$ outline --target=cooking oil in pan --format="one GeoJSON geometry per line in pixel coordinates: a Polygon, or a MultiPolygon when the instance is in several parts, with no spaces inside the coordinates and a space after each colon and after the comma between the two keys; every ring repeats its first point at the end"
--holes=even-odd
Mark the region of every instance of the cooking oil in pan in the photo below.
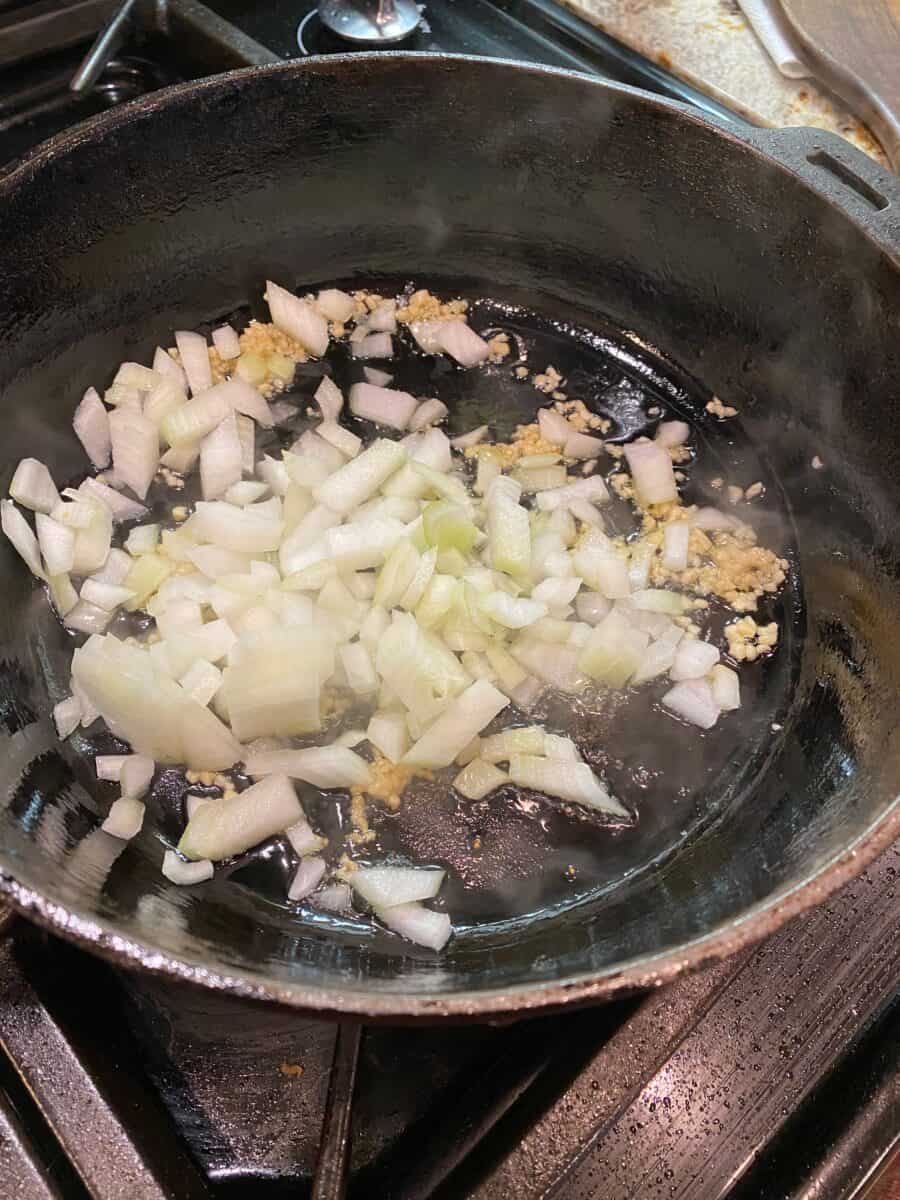
{"type": "MultiPolygon", "coordinates": [[[[585,758],[632,813],[631,823],[612,823],[601,815],[508,785],[478,803],[465,800],[451,791],[452,770],[407,786],[397,812],[369,803],[367,816],[375,838],[358,852],[375,861],[386,857],[449,868],[437,906],[450,912],[458,937],[507,934],[523,921],[554,913],[630,884],[694,838],[729,805],[743,802],[771,755],[796,668],[802,608],[793,570],[778,597],[761,603],[757,621],[777,621],[780,633],[777,653],[741,670],[742,706],[707,733],[683,724],[659,707],[667,683],[658,681],[622,693],[598,689],[579,698],[548,692],[522,724],[537,721],[576,740],[585,758]]],[[[565,380],[564,391],[610,422],[604,439],[620,443],[654,431],[659,422],[675,418],[690,422],[693,460],[685,466],[684,501],[728,506],[714,480],[761,483],[764,501],[739,514],[756,526],[762,541],[793,562],[791,527],[779,485],[760,450],[743,433],[739,421],[721,422],[705,408],[711,395],[675,367],[624,334],[595,324],[590,329],[483,296],[471,302],[470,321],[479,332],[507,332],[512,353],[502,362],[469,372],[424,354],[399,337],[397,356],[383,366],[395,376],[393,385],[420,396],[435,396],[449,405],[448,432],[452,437],[487,422],[493,440],[507,440],[517,424],[529,422],[551,398],[534,387],[532,377],[552,365],[565,380]]],[[[340,937],[355,936],[348,921],[284,901],[297,862],[285,839],[276,838],[227,865],[219,875],[292,913],[290,919],[340,937]]],[[[344,389],[362,377],[362,365],[339,345],[324,363],[301,364],[290,399],[299,405],[299,418],[258,446],[258,454],[290,443],[311,421],[306,409],[324,370],[344,389]]],[[[313,823],[329,840],[329,851],[336,862],[353,827],[349,799],[304,788],[303,801],[313,823]]],[[[161,835],[174,844],[183,828],[186,781],[178,771],[161,774],[154,795],[161,835]]],[[[632,507],[616,499],[603,511],[609,528],[624,535],[636,526],[632,507]]],[[[721,644],[721,628],[735,613],[712,604],[709,635],[721,644]]],[[[377,280],[364,285],[385,295],[400,292],[403,282],[377,280]]],[[[350,416],[349,422],[363,437],[375,434],[375,428],[350,416]]],[[[472,290],[435,286],[435,292],[473,295],[472,290]]],[[[334,725],[318,740],[331,741],[338,730],[334,725]]],[[[352,711],[342,723],[354,726],[352,711]]]]}

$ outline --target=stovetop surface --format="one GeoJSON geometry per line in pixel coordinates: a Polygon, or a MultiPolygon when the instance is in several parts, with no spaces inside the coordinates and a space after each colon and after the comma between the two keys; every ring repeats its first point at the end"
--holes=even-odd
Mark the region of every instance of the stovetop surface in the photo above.
{"type": "MultiPolygon", "coordinates": [[[[650,996],[507,1026],[365,1030],[353,1112],[350,1200],[494,1200],[670,1198],[681,1200],[848,1200],[859,1195],[900,1138],[900,957],[896,890],[900,851],[895,848],[831,903],[800,918],[761,947],[650,996]]],[[[190,1200],[197,1196],[260,1200],[310,1196],[337,1031],[336,1025],[116,970],[17,921],[0,940],[0,1194],[23,1200],[190,1200]]],[[[66,87],[88,44],[82,41],[11,64],[3,51],[12,15],[52,9],[53,4],[12,5],[0,2],[0,164],[10,164],[54,131],[160,86],[240,63],[250,40],[271,58],[298,58],[297,26],[310,53],[344,49],[320,29],[309,0],[214,0],[209,9],[193,0],[169,0],[173,36],[135,30],[88,98],[73,98],[66,87]]],[[[437,0],[426,7],[426,25],[405,48],[500,56],[580,70],[652,89],[722,114],[718,105],[547,0],[437,0]]]]}

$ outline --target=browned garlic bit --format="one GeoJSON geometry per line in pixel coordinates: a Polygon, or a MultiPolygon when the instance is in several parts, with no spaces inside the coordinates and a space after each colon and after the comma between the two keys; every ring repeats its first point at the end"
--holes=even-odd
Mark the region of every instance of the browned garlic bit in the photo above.
{"type": "Polygon", "coordinates": [[[745,616],[740,619],[725,626],[724,633],[728,646],[728,655],[737,662],[747,661],[751,662],[774,650],[778,639],[778,624],[774,622],[760,627],[752,617],[745,616]]]}

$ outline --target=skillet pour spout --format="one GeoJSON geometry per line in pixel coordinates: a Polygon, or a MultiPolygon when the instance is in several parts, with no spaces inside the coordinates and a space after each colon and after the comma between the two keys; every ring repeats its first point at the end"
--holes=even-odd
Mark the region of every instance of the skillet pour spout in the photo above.
{"type": "MultiPolygon", "coordinates": [[[[225,878],[182,890],[160,877],[162,846],[150,827],[126,846],[97,831],[108,802],[94,779],[87,741],[57,744],[48,713],[67,688],[69,646],[51,611],[6,544],[0,548],[5,600],[0,617],[0,890],[29,917],[111,958],[250,997],[375,1020],[430,1020],[509,1016],[581,1003],[656,984],[738,949],[839,888],[900,834],[900,531],[900,336],[900,185],[839,139],[811,130],[737,133],[666,101],[580,75],[481,59],[398,53],[333,57],[240,71],[156,93],[61,134],[0,179],[3,492],[20,457],[38,455],[62,481],[83,470],[70,416],[82,392],[122,360],[146,361],[170,333],[218,319],[261,296],[266,277],[303,287],[352,278],[451,281],[464,293],[523,303],[559,323],[617,332],[617,344],[651,356],[739,409],[741,432],[764,460],[788,518],[795,584],[777,720],[746,728],[755,748],[739,773],[713,775],[687,824],[673,795],[669,845],[595,894],[515,921],[461,931],[440,958],[390,937],[299,914],[225,878]]],[[[723,433],[722,461],[737,470],[736,451],[723,433]]]]}

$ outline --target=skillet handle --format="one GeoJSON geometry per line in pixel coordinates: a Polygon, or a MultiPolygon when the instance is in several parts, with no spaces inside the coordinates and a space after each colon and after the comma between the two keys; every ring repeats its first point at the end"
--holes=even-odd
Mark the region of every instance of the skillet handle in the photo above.
{"type": "MultiPolygon", "coordinates": [[[[900,179],[838,135],[808,127],[765,129],[742,126],[736,136],[750,143],[788,168],[827,200],[842,210],[858,225],[893,259],[900,264],[900,179]]],[[[728,131],[735,136],[734,127],[728,131]]]]}

